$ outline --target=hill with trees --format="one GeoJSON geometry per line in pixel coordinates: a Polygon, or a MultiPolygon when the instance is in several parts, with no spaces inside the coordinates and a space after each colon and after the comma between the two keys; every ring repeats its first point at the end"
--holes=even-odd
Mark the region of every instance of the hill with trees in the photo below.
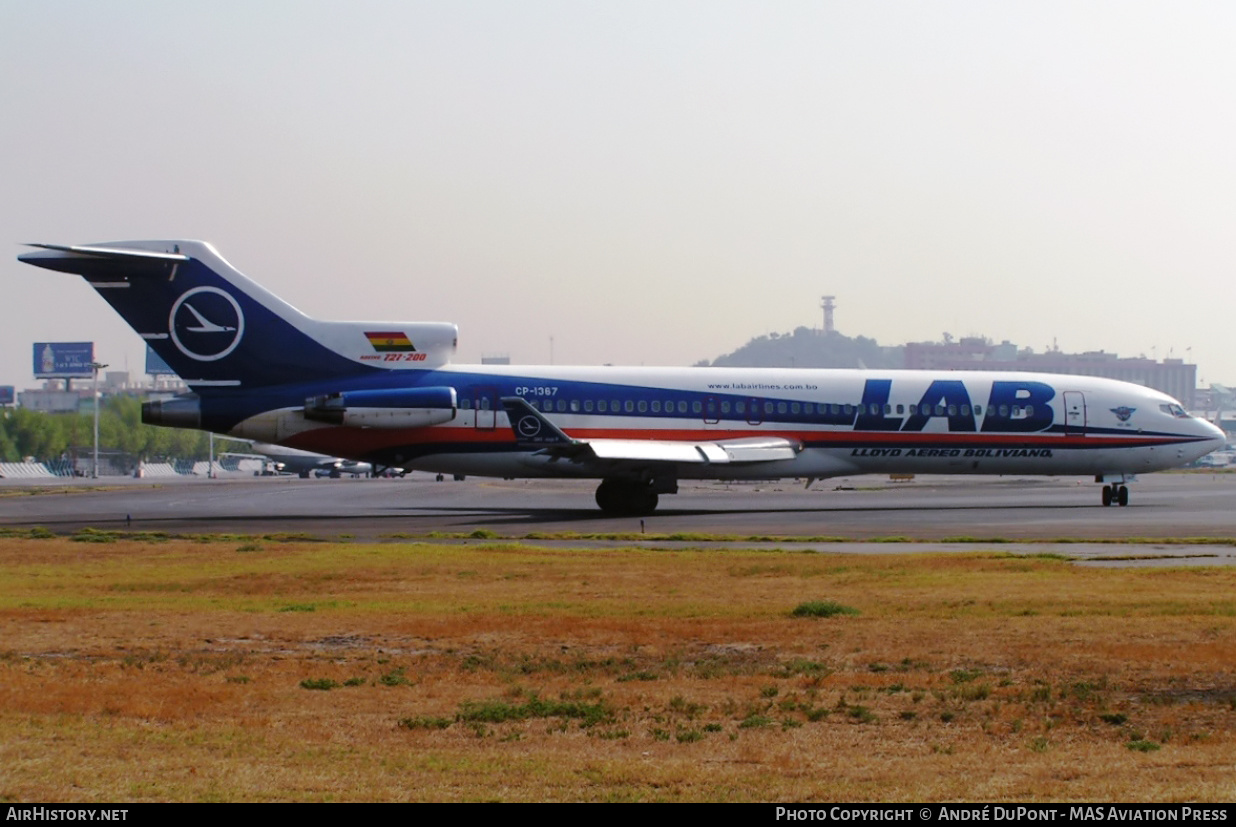
{"type": "Polygon", "coordinates": [[[754,338],[736,350],[711,361],[703,360],[696,366],[729,367],[852,368],[901,368],[904,363],[903,346],[886,347],[867,337],[849,337],[836,332],[827,333],[806,327],[800,327],[788,334],[773,333],[754,338]]]}

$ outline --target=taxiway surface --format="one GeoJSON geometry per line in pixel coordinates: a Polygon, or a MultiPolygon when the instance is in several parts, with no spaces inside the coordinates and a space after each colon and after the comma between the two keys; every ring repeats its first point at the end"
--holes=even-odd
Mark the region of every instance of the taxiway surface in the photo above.
{"type": "Polygon", "coordinates": [[[657,513],[642,519],[605,517],[593,503],[594,483],[583,481],[438,480],[420,473],[404,479],[324,479],[266,478],[67,481],[34,486],[27,482],[0,481],[0,525],[18,527],[44,526],[60,534],[93,527],[168,532],[297,533],[368,540],[485,530],[516,538],[531,533],[607,533],[630,532],[704,534],[748,538],[758,536],[825,537],[858,540],[893,537],[933,540],[962,537],[1043,540],[1057,538],[1107,541],[1131,538],[1236,537],[1236,474],[1172,473],[1148,476],[1131,485],[1130,506],[1101,507],[1099,485],[1079,479],[922,477],[901,483],[871,476],[820,481],[809,489],[793,481],[754,484],[686,483],[678,495],[663,497],[657,513]]]}

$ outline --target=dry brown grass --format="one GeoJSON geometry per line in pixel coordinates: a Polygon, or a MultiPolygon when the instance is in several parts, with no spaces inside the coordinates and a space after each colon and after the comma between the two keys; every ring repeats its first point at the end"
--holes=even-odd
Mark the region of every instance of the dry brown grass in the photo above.
{"type": "Polygon", "coordinates": [[[1049,558],[1017,558],[1001,554],[840,556],[798,552],[547,551],[515,545],[353,545],[234,541],[106,542],[0,539],[0,798],[8,800],[1159,800],[1230,800],[1236,791],[1235,569],[1090,569],[1049,558]],[[837,601],[860,615],[794,619],[791,609],[808,600],[837,601]]]}

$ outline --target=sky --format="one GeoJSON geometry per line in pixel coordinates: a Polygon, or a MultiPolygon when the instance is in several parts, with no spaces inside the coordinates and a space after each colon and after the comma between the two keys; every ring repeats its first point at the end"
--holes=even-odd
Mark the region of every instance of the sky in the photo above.
{"type": "Polygon", "coordinates": [[[821,295],[836,296],[836,329],[891,344],[975,335],[1031,347],[1182,358],[1199,365],[1199,381],[1236,384],[1236,351],[1230,331],[1236,227],[1236,5],[1229,2],[856,1],[373,2],[0,0],[0,251],[1,284],[0,383],[32,387],[32,342],[95,340],[97,360],[137,373],[144,364],[144,344],[80,279],[19,264],[22,243],[191,238],[209,241],[237,268],[312,316],[334,319],[456,322],[461,362],[507,353],[514,363],[687,365],[732,351],[754,336],[822,325],[821,295]]]}

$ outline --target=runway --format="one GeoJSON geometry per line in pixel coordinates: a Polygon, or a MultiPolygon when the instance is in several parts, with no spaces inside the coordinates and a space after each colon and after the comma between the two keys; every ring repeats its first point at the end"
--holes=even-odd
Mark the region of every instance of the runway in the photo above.
{"type": "MultiPolygon", "coordinates": [[[[34,486],[16,481],[0,483],[0,526],[27,528],[42,525],[57,533],[70,533],[86,527],[183,533],[304,534],[323,539],[377,540],[491,532],[497,536],[621,534],[704,535],[750,543],[754,537],[824,538],[857,541],[896,537],[924,541],[954,538],[1093,541],[1203,537],[1236,539],[1236,475],[1203,473],[1151,474],[1131,485],[1130,506],[1101,507],[1098,484],[1079,479],[922,477],[901,483],[882,477],[841,478],[818,482],[808,490],[801,481],[753,484],[687,483],[678,495],[663,496],[657,513],[643,519],[606,517],[594,506],[594,483],[586,481],[507,481],[477,478],[440,481],[421,473],[402,479],[325,479],[271,478],[140,480],[109,478],[34,486]]],[[[915,545],[897,543],[901,551],[915,545]]]]}

